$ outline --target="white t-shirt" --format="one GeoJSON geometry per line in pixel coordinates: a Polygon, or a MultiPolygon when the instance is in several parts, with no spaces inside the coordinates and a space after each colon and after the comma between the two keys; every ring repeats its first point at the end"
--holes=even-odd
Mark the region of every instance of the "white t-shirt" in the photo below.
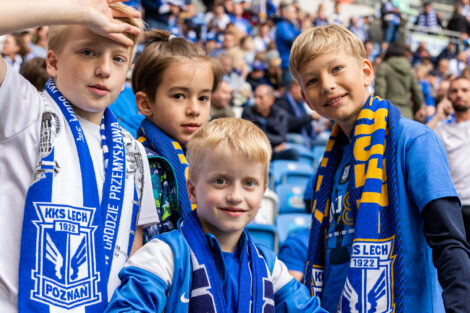
{"type": "Polygon", "coordinates": [[[442,141],[446,151],[450,169],[450,173],[456,189],[461,201],[462,205],[470,205],[470,121],[465,121],[465,122],[446,124],[440,123],[435,129],[435,131],[442,141]]]}
{"type": "MultiPolygon", "coordinates": [[[[0,253],[0,312],[17,312],[19,264],[23,219],[26,194],[32,182],[35,167],[39,160],[39,146],[41,122],[45,104],[40,100],[42,98],[54,103],[48,94],[44,97],[28,82],[20,75],[7,66],[7,73],[0,90],[0,231],[1,248],[0,253]]],[[[125,247],[120,251],[115,251],[108,283],[108,297],[110,297],[114,289],[119,283],[118,272],[127,259],[127,250],[132,209],[123,209],[118,230],[118,238],[115,246],[125,247]]],[[[79,119],[90,149],[96,176],[100,200],[104,178],[103,154],[101,146],[100,127],[83,119],[79,119]]],[[[137,224],[142,225],[156,223],[158,219],[154,202],[148,162],[143,162],[144,168],[144,175],[141,206],[137,224]]],[[[126,185],[132,186],[129,191],[125,192],[124,203],[128,203],[127,208],[132,208],[133,194],[133,183],[126,181],[126,185]]],[[[81,178],[72,180],[66,180],[67,186],[71,190],[81,190],[81,178]]],[[[137,143],[143,159],[146,160],[145,150],[141,144],[137,143]]],[[[56,151],[59,155],[61,147],[56,147],[56,151]]],[[[35,243],[31,243],[31,249],[35,249],[35,243]]],[[[56,179],[61,179],[59,174],[56,179]]]]}

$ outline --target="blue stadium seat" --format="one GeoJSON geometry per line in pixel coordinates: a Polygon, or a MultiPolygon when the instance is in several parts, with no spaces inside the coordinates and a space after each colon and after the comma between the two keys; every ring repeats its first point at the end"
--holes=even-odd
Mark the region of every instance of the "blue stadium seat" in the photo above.
{"type": "Polygon", "coordinates": [[[293,180],[299,184],[303,184],[305,185],[309,178],[314,172],[313,167],[310,166],[301,162],[292,161],[284,160],[276,160],[271,162],[270,171],[270,186],[273,190],[278,185],[284,183],[289,183],[293,180]],[[305,184],[303,182],[305,179],[305,184]]]}
{"type": "Polygon", "coordinates": [[[257,244],[263,245],[276,253],[278,252],[278,246],[279,248],[277,230],[274,225],[268,225],[253,223],[254,222],[247,224],[246,228],[253,240],[257,244]]]}
{"type": "Polygon", "coordinates": [[[289,143],[304,144],[304,138],[301,134],[297,133],[287,133],[286,136],[286,142],[289,143]]]}
{"type": "Polygon", "coordinates": [[[315,158],[314,160],[314,155],[310,149],[308,148],[303,144],[288,142],[287,142],[285,147],[290,148],[296,150],[298,153],[300,158],[299,159],[300,162],[307,164],[312,167],[314,166],[315,158]]]}
{"type": "Polygon", "coordinates": [[[313,145],[312,152],[315,160],[315,164],[314,166],[316,170],[319,166],[323,157],[326,146],[327,145],[315,145],[314,147],[313,145]]]}
{"type": "Polygon", "coordinates": [[[275,191],[279,199],[279,214],[292,213],[301,213],[305,212],[305,204],[303,200],[303,196],[305,189],[305,185],[301,186],[293,184],[281,184],[276,187],[275,191]]]}
{"type": "Polygon", "coordinates": [[[290,232],[291,232],[300,228],[309,228],[311,220],[311,214],[305,213],[292,213],[288,214],[280,214],[276,219],[276,225],[278,236],[279,242],[280,246],[288,236],[290,232]]]}

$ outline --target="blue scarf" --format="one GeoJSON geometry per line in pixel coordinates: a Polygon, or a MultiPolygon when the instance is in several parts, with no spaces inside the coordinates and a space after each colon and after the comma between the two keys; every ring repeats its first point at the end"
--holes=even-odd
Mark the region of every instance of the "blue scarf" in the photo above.
{"type": "MultiPolygon", "coordinates": [[[[101,131],[106,173],[103,186],[97,186],[94,168],[88,145],[79,121],[70,104],[56,87],[51,78],[46,85],[46,90],[59,107],[67,122],[68,128],[60,130],[60,122],[55,114],[45,113],[42,123],[40,161],[36,170],[37,177],[29,189],[26,198],[21,245],[19,272],[19,312],[47,312],[54,307],[65,309],[73,309],[79,307],[86,307],[86,312],[103,312],[107,304],[107,284],[114,253],[124,195],[126,171],[126,157],[122,131],[117,121],[109,109],[105,109],[101,131]],[[54,177],[60,170],[66,175],[74,172],[73,165],[80,167],[82,190],[70,190],[70,195],[82,194],[79,198],[83,198],[82,204],[73,206],[68,203],[70,196],[59,194],[53,200],[54,177]],[[76,147],[79,163],[60,169],[54,159],[56,148],[53,144],[53,138],[59,131],[72,133],[74,140],[70,145],[76,147]],[[102,199],[100,204],[98,189],[102,187],[102,199]]],[[[80,179],[75,173],[69,180],[80,179]]],[[[129,240],[132,244],[133,234],[129,240]]],[[[139,206],[134,205],[134,211],[139,206]]]]}
{"type": "MultiPolygon", "coordinates": [[[[138,133],[139,141],[145,146],[151,149],[161,156],[168,160],[173,168],[177,181],[177,193],[180,210],[180,216],[186,216],[192,209],[186,187],[186,183],[188,172],[188,163],[180,144],[176,141],[172,139],[163,132],[160,129],[147,119],[144,119],[137,133],[138,133]]],[[[160,222],[164,222],[161,218],[160,222]]]]}
{"type": "MultiPolygon", "coordinates": [[[[338,306],[338,311],[346,312],[403,312],[403,268],[401,236],[399,225],[396,157],[398,140],[396,132],[400,116],[399,110],[388,101],[377,98],[369,97],[359,115],[352,132],[353,154],[351,176],[348,188],[355,225],[355,233],[352,246],[352,254],[348,274],[338,306]]],[[[329,224],[330,199],[335,173],[341,157],[341,148],[337,138],[345,135],[336,124],[328,143],[317,176],[314,192],[314,201],[305,278],[305,282],[311,293],[321,299],[323,288],[323,273],[325,265],[325,242],[329,224]]]]}
{"type": "MultiPolygon", "coordinates": [[[[223,285],[217,269],[220,265],[215,259],[200,224],[195,210],[185,217],[181,225],[181,231],[190,246],[191,259],[193,271],[192,276],[191,297],[190,295],[189,310],[190,313],[202,312],[213,312],[221,313],[225,312],[226,304],[223,292],[223,285]]],[[[268,269],[265,260],[261,253],[256,247],[248,233],[245,230],[243,236],[245,236],[246,240],[241,247],[240,260],[239,294],[238,299],[238,312],[267,313],[274,312],[274,294],[272,281],[269,278],[268,269]]]]}

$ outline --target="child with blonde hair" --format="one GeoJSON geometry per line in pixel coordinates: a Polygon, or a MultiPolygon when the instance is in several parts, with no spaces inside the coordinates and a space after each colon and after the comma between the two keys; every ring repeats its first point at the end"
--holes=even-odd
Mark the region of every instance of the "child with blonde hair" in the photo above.
{"type": "Polygon", "coordinates": [[[138,12],[116,1],[97,1],[84,3],[73,0],[27,0],[14,4],[4,1],[0,5],[1,13],[0,34],[39,25],[51,25],[46,63],[49,76],[44,92],[40,92],[0,59],[0,176],[1,212],[0,227],[6,240],[2,245],[0,273],[0,312],[102,312],[119,280],[117,274],[131,252],[142,245],[142,226],[158,220],[154,208],[148,164],[142,162],[146,156],[143,147],[128,133],[120,128],[116,119],[107,107],[115,100],[122,88],[133,57],[142,23],[138,12]]]}
{"type": "Polygon", "coordinates": [[[187,189],[191,202],[198,205],[196,209],[182,218],[178,223],[178,229],[156,236],[134,255],[120,274],[122,284],[116,291],[106,312],[221,312],[324,312],[318,305],[318,299],[309,296],[306,288],[289,275],[287,269],[271,250],[259,245],[255,245],[245,228],[258,212],[268,181],[268,172],[271,149],[269,141],[262,131],[249,121],[235,118],[221,118],[209,122],[196,131],[187,145],[188,158],[190,163],[187,189]]]}
{"type": "Polygon", "coordinates": [[[313,28],[301,34],[293,44],[290,60],[290,69],[293,77],[301,83],[303,97],[308,105],[321,115],[336,122],[326,148],[314,185],[313,210],[305,278],[305,282],[312,294],[320,298],[322,307],[329,312],[439,312],[445,308],[447,312],[469,312],[470,304],[464,297],[470,292],[470,259],[460,207],[460,202],[450,176],[445,152],[440,141],[432,130],[423,125],[400,116],[400,111],[389,101],[368,95],[367,87],[373,82],[374,73],[361,41],[349,31],[337,24],[313,28]],[[438,279],[443,290],[440,297],[438,279]]]}

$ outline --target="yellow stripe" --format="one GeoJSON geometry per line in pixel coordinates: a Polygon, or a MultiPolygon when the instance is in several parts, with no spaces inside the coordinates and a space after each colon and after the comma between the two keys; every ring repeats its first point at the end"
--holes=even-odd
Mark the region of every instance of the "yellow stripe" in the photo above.
{"type": "Polygon", "coordinates": [[[316,210],[315,209],[314,216],[321,224],[323,221],[323,216],[324,216],[320,211],[316,210]]]}
{"type": "Polygon", "coordinates": [[[142,143],[147,140],[147,138],[143,136],[142,136],[137,139],[140,143],[142,143]]]}
{"type": "Polygon", "coordinates": [[[321,162],[320,167],[326,167],[328,160],[329,159],[324,157],[321,162]]]}
{"type": "Polygon", "coordinates": [[[172,142],[172,143],[175,149],[181,149],[182,151],[182,149],[179,143],[175,141],[172,142]]]}
{"type": "Polygon", "coordinates": [[[179,160],[180,158],[180,163],[184,164],[188,164],[187,160],[183,154],[178,154],[179,160]]]}
{"type": "Polygon", "coordinates": [[[318,177],[317,183],[315,191],[319,191],[323,177],[323,175],[321,175],[319,176],[318,177]]]}

